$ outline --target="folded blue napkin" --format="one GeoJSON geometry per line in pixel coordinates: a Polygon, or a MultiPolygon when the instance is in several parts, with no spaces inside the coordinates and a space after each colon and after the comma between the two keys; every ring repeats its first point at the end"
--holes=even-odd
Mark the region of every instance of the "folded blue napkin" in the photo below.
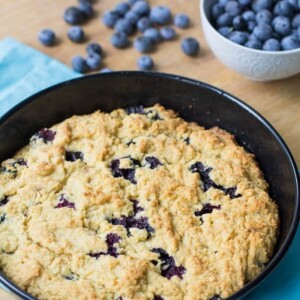
{"type": "MultiPolygon", "coordinates": [[[[45,88],[62,81],[80,76],[80,74],[74,72],[61,63],[33,49],[10,38],[0,41],[0,117],[11,108],[29,96],[45,88]]],[[[244,299],[251,300],[300,300],[300,227],[296,236],[287,254],[273,273],[253,292],[244,299]]]]}

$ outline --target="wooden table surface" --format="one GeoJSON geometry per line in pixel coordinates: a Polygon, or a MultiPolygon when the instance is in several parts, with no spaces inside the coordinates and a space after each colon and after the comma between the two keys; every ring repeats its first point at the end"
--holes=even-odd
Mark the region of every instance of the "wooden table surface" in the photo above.
{"type": "MultiPolygon", "coordinates": [[[[252,82],[242,77],[221,64],[213,55],[205,42],[200,25],[198,0],[149,0],[151,4],[167,4],[174,13],[184,12],[191,16],[193,23],[189,30],[178,30],[178,39],[174,41],[160,44],[152,55],[157,67],[157,71],[179,74],[204,81],[221,88],[237,96],[252,106],[269,120],[284,138],[291,150],[300,168],[300,75],[281,81],[266,83],[260,83],[252,82]],[[180,51],[180,39],[189,36],[193,36],[199,39],[202,47],[201,55],[196,58],[188,58],[180,51]]],[[[73,44],[67,38],[66,33],[69,27],[63,20],[62,16],[65,8],[76,3],[76,0],[0,0],[0,39],[6,36],[11,36],[49,55],[66,64],[70,65],[70,61],[73,55],[78,54],[85,55],[85,44],[73,44]],[[44,47],[37,41],[38,32],[44,28],[52,28],[59,37],[59,45],[50,48],[44,47]]],[[[136,70],[136,59],[141,55],[134,49],[116,50],[110,44],[110,37],[112,30],[106,28],[101,21],[101,17],[106,10],[112,9],[119,0],[99,0],[94,2],[97,14],[94,19],[83,25],[89,40],[99,42],[104,47],[106,55],[103,66],[118,70],[136,70]]]]}

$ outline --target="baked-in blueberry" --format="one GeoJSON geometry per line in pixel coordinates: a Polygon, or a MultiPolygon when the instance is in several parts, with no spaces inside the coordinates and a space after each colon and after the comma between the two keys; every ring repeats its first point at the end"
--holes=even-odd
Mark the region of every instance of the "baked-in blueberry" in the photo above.
{"type": "Polygon", "coordinates": [[[52,46],[54,45],[56,40],[56,36],[53,30],[49,29],[44,29],[39,33],[38,38],[41,43],[46,46],[52,46]]]}
{"type": "Polygon", "coordinates": [[[96,70],[100,68],[102,60],[102,57],[98,54],[94,53],[89,55],[88,55],[86,59],[86,63],[90,71],[91,70],[96,70]]]}
{"type": "Polygon", "coordinates": [[[268,10],[264,9],[258,12],[257,13],[255,19],[258,24],[263,23],[270,24],[273,18],[273,16],[271,12],[268,10]]]}
{"type": "Polygon", "coordinates": [[[181,48],[184,53],[189,56],[194,56],[198,54],[200,50],[200,45],[198,41],[194,38],[190,37],[182,39],[181,48]]]}
{"type": "Polygon", "coordinates": [[[174,28],[170,26],[166,26],[162,28],[161,28],[160,32],[161,36],[163,39],[164,40],[173,40],[176,36],[176,32],[174,28]]]}
{"type": "Polygon", "coordinates": [[[188,15],[184,14],[177,14],[176,16],[175,14],[174,21],[174,25],[179,28],[184,29],[188,28],[190,25],[190,19],[188,15]]]}
{"type": "Polygon", "coordinates": [[[139,70],[148,71],[152,69],[154,65],[153,59],[149,56],[148,55],[144,55],[142,56],[138,59],[137,63],[139,70]]]}
{"type": "Polygon", "coordinates": [[[241,12],[241,8],[238,2],[234,1],[228,1],[228,2],[225,6],[225,11],[230,15],[234,17],[239,15],[241,12]]]}
{"type": "Polygon", "coordinates": [[[1,224],[5,221],[6,217],[6,214],[5,213],[1,215],[0,218],[0,224],[1,224]]]}
{"type": "Polygon", "coordinates": [[[282,16],[278,16],[273,19],[272,24],[275,32],[281,35],[282,36],[286,36],[290,34],[292,30],[290,21],[288,17],[282,16]]]}
{"type": "Polygon", "coordinates": [[[133,114],[146,114],[145,109],[144,111],[144,106],[142,105],[138,105],[134,106],[131,106],[124,109],[128,115],[133,114]]]}
{"type": "Polygon", "coordinates": [[[141,166],[139,161],[134,159],[130,158],[131,162],[132,160],[133,168],[120,168],[120,159],[116,159],[112,160],[110,166],[112,173],[112,174],[115,178],[119,178],[122,177],[127,180],[128,180],[132,183],[135,184],[137,183],[135,179],[135,167],[139,167],[141,166]]]}
{"type": "Polygon", "coordinates": [[[159,160],[159,159],[153,156],[148,156],[150,157],[146,157],[145,159],[147,163],[148,166],[149,164],[150,169],[154,169],[160,166],[162,166],[162,164],[159,160]]]}
{"type": "Polygon", "coordinates": [[[66,161],[68,161],[73,162],[77,160],[82,160],[83,162],[84,157],[82,152],[78,151],[66,151],[65,156],[66,161]]]}
{"type": "Polygon", "coordinates": [[[211,300],[221,300],[221,297],[218,295],[214,295],[214,296],[209,299],[211,300]]]}
{"type": "Polygon", "coordinates": [[[283,50],[293,50],[299,48],[300,48],[300,43],[299,39],[294,36],[290,36],[292,35],[285,37],[281,40],[281,46],[283,50]]]}
{"type": "Polygon", "coordinates": [[[86,19],[86,17],[84,13],[77,7],[69,7],[65,10],[64,15],[64,20],[68,23],[72,25],[78,25],[83,23],[86,19]]]}
{"type": "Polygon", "coordinates": [[[146,37],[151,39],[152,41],[152,42],[156,43],[161,41],[162,39],[160,32],[157,28],[149,28],[145,30],[143,34],[146,37]]]}
{"type": "Polygon", "coordinates": [[[202,217],[204,214],[208,214],[212,213],[214,209],[219,210],[221,209],[221,205],[211,205],[210,203],[206,203],[202,206],[204,207],[199,211],[200,210],[195,211],[195,216],[200,217],[200,220],[203,221],[202,218],[202,217]]]}
{"type": "Polygon", "coordinates": [[[146,53],[152,51],[153,49],[153,43],[151,39],[147,37],[143,36],[139,36],[141,37],[136,38],[134,42],[134,48],[137,50],[142,53],[146,53]]]}
{"type": "Polygon", "coordinates": [[[142,16],[148,15],[150,11],[150,7],[147,1],[140,0],[140,1],[135,2],[132,6],[131,10],[137,14],[137,15],[142,16]]]}
{"type": "Polygon", "coordinates": [[[280,42],[276,39],[272,38],[264,42],[263,46],[263,50],[268,51],[280,51],[281,49],[281,47],[280,42]]]}
{"type": "Polygon", "coordinates": [[[212,15],[213,20],[215,20],[221,15],[224,13],[224,6],[219,3],[215,3],[212,7],[211,13],[212,15]]]}
{"type": "Polygon", "coordinates": [[[117,33],[126,33],[124,34],[129,35],[133,33],[133,25],[127,19],[123,18],[118,20],[117,21],[114,28],[117,33]]]}
{"type": "Polygon", "coordinates": [[[273,6],[273,0],[255,0],[253,1],[252,2],[252,9],[256,12],[261,11],[263,9],[271,10],[273,6]]]}
{"type": "Polygon", "coordinates": [[[71,62],[73,70],[80,73],[85,73],[88,69],[86,62],[86,61],[83,57],[79,56],[74,56],[71,62]]]}
{"type": "Polygon", "coordinates": [[[120,16],[124,16],[130,9],[130,4],[129,4],[126,2],[122,2],[118,3],[115,7],[114,11],[118,13],[119,13],[120,16]]]}
{"type": "Polygon", "coordinates": [[[110,28],[113,28],[115,25],[118,19],[121,17],[119,13],[115,11],[108,11],[104,13],[102,20],[105,25],[110,28]]]}
{"type": "Polygon", "coordinates": [[[125,19],[129,21],[131,24],[135,26],[137,23],[139,19],[139,15],[135,12],[131,10],[129,11],[125,14],[125,19]]]}
{"type": "Polygon", "coordinates": [[[176,266],[174,257],[170,256],[166,251],[160,248],[155,248],[150,251],[159,254],[159,258],[161,261],[161,274],[162,276],[168,278],[166,279],[170,279],[174,276],[178,276],[181,280],[182,279],[184,274],[185,274],[186,270],[183,266],[176,266]]]}
{"type": "Polygon", "coordinates": [[[81,12],[88,18],[89,18],[93,17],[94,13],[94,11],[93,6],[89,3],[85,1],[86,2],[81,2],[79,3],[79,7],[78,7],[81,12]]]}
{"type": "Polygon", "coordinates": [[[17,168],[19,166],[24,166],[28,167],[27,163],[23,158],[19,158],[21,159],[18,159],[14,162],[11,164],[14,168],[17,168]]]}
{"type": "Polygon", "coordinates": [[[6,196],[1,199],[0,200],[0,207],[5,205],[9,202],[9,198],[6,196]]]}
{"type": "Polygon", "coordinates": [[[80,26],[72,26],[68,31],[68,36],[70,40],[76,43],[80,43],[84,42],[85,38],[85,34],[83,30],[80,26]]]}
{"type": "Polygon", "coordinates": [[[150,28],[152,24],[151,23],[150,19],[148,17],[144,17],[140,19],[139,20],[137,23],[137,27],[140,32],[144,32],[146,29],[150,28]]]}
{"type": "Polygon", "coordinates": [[[56,132],[46,128],[43,128],[32,137],[31,140],[42,139],[44,143],[48,143],[53,142],[56,134],[56,132]]]}
{"type": "Polygon", "coordinates": [[[272,27],[269,25],[264,23],[260,23],[254,28],[253,33],[258,39],[262,41],[266,41],[266,40],[271,38],[273,33],[272,27]]]}
{"type": "Polygon", "coordinates": [[[184,139],[184,142],[188,145],[190,145],[190,138],[188,137],[184,139]]]}
{"type": "Polygon", "coordinates": [[[168,7],[164,6],[160,5],[162,6],[156,6],[151,9],[150,14],[150,20],[154,23],[160,25],[164,25],[168,24],[171,20],[172,17],[170,9],[168,7]]]}
{"type": "Polygon", "coordinates": [[[126,48],[129,44],[129,42],[128,38],[126,34],[122,32],[123,33],[116,33],[111,36],[111,42],[114,47],[121,49],[126,48]]]}
{"type": "Polygon", "coordinates": [[[75,281],[79,280],[79,276],[73,273],[71,273],[67,275],[63,275],[63,278],[67,280],[74,281],[75,281]]]}
{"type": "Polygon", "coordinates": [[[159,295],[154,295],[154,296],[153,300],[164,300],[164,298],[159,295]]]}
{"type": "Polygon", "coordinates": [[[94,53],[95,53],[101,56],[103,53],[103,51],[101,45],[97,43],[92,43],[88,44],[88,45],[86,49],[88,55],[90,55],[94,53]]]}
{"type": "Polygon", "coordinates": [[[238,31],[240,31],[247,30],[248,24],[246,20],[242,17],[240,16],[236,16],[233,20],[233,28],[238,31]]]}
{"type": "Polygon", "coordinates": [[[217,18],[216,23],[217,27],[232,26],[233,19],[234,17],[230,15],[230,14],[226,12],[227,13],[224,13],[217,18]]]}
{"type": "Polygon", "coordinates": [[[69,201],[63,193],[60,197],[59,202],[55,207],[56,208],[71,208],[75,210],[76,210],[75,205],[75,203],[69,201]]]}

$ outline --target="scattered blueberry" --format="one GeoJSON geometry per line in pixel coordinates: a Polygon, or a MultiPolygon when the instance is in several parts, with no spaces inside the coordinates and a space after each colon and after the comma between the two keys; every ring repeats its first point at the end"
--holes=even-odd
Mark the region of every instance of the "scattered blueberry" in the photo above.
{"type": "Polygon", "coordinates": [[[263,46],[263,50],[268,51],[279,51],[281,48],[280,42],[277,40],[273,38],[271,38],[264,42],[263,46]]]}
{"type": "Polygon", "coordinates": [[[74,56],[71,63],[74,70],[75,71],[81,73],[85,73],[88,69],[86,62],[86,61],[83,57],[79,56],[74,56]]]}
{"type": "Polygon", "coordinates": [[[246,20],[242,17],[240,16],[236,16],[233,20],[233,26],[234,30],[241,31],[246,30],[248,26],[248,24],[246,20]]]}
{"type": "Polygon", "coordinates": [[[0,224],[2,224],[4,222],[6,218],[6,214],[2,214],[0,217],[0,224]]]}
{"type": "Polygon", "coordinates": [[[105,12],[102,19],[103,22],[107,27],[112,28],[114,27],[117,21],[120,17],[120,16],[117,12],[113,11],[107,11],[109,12],[105,12]]]}
{"type": "Polygon", "coordinates": [[[43,128],[32,137],[32,140],[41,139],[42,139],[44,143],[48,143],[53,142],[54,138],[55,138],[56,132],[46,128],[43,128]]]}
{"type": "Polygon", "coordinates": [[[283,50],[293,50],[299,48],[300,48],[300,43],[299,39],[293,36],[288,36],[284,38],[283,38],[281,42],[281,46],[283,50]]]}
{"type": "Polygon", "coordinates": [[[232,31],[234,32],[230,33],[229,37],[228,37],[231,41],[240,45],[244,45],[247,41],[247,37],[248,37],[246,32],[240,31],[232,31]]]}
{"type": "Polygon", "coordinates": [[[152,41],[152,42],[156,43],[160,41],[161,41],[162,38],[160,33],[158,29],[156,28],[149,28],[145,30],[143,34],[146,37],[151,39],[152,41]]]}
{"type": "Polygon", "coordinates": [[[150,56],[146,55],[144,55],[139,58],[137,63],[140,70],[147,71],[152,69],[154,65],[153,60],[150,56]]]}
{"type": "Polygon", "coordinates": [[[59,203],[54,207],[57,208],[66,208],[64,207],[75,209],[73,210],[77,210],[75,208],[75,203],[71,202],[66,198],[64,194],[60,196],[59,203]]]}
{"type": "Polygon", "coordinates": [[[100,73],[110,73],[114,71],[109,68],[104,68],[100,70],[100,73]]]}
{"type": "Polygon", "coordinates": [[[123,48],[125,48],[129,45],[129,41],[127,35],[124,33],[114,33],[111,38],[111,42],[114,47],[122,49],[123,48]]]}
{"type": "Polygon", "coordinates": [[[39,33],[38,38],[41,43],[46,46],[53,46],[55,44],[56,38],[55,33],[50,29],[44,29],[39,33]]]}
{"type": "Polygon", "coordinates": [[[130,11],[127,12],[125,16],[125,19],[129,21],[132,25],[136,25],[139,19],[139,15],[135,12],[130,10],[130,11]]]}
{"type": "Polygon", "coordinates": [[[89,55],[88,56],[86,59],[86,63],[90,71],[91,70],[98,70],[100,67],[102,61],[102,57],[98,54],[94,53],[89,55]]]}
{"type": "Polygon", "coordinates": [[[137,23],[137,27],[140,32],[143,32],[151,27],[151,22],[149,18],[148,17],[144,17],[140,19],[137,23]]]}
{"type": "Polygon", "coordinates": [[[147,1],[139,0],[141,1],[136,1],[132,6],[131,10],[137,14],[137,15],[142,16],[148,15],[150,11],[150,7],[147,1]]]}
{"type": "Polygon", "coordinates": [[[131,23],[126,19],[118,19],[116,23],[114,28],[117,33],[126,33],[124,34],[129,35],[133,33],[133,27],[131,23]]]}
{"type": "Polygon", "coordinates": [[[66,151],[65,156],[66,161],[73,162],[77,160],[79,160],[83,161],[84,157],[82,152],[76,151],[66,151]]]}
{"type": "Polygon", "coordinates": [[[262,23],[260,24],[259,24],[254,28],[253,33],[259,40],[264,41],[271,38],[272,36],[273,31],[271,26],[263,23],[262,23]]]}
{"type": "Polygon", "coordinates": [[[7,196],[3,197],[0,201],[0,207],[5,205],[9,202],[9,198],[7,196]]]}
{"type": "Polygon", "coordinates": [[[89,18],[93,17],[94,13],[94,11],[93,7],[90,3],[86,2],[80,2],[79,7],[78,7],[81,12],[88,18],[89,18]]]}
{"type": "Polygon", "coordinates": [[[181,48],[185,54],[190,56],[194,56],[198,54],[200,50],[200,46],[198,41],[194,38],[190,37],[183,39],[181,44],[181,48]]]}
{"type": "Polygon", "coordinates": [[[181,280],[186,270],[183,266],[176,266],[174,257],[170,256],[166,251],[160,248],[155,248],[150,251],[159,254],[159,260],[161,260],[161,274],[162,276],[168,278],[166,279],[170,279],[174,276],[178,276],[181,280]]]}
{"type": "Polygon", "coordinates": [[[282,36],[286,36],[290,34],[292,29],[291,28],[290,20],[287,17],[283,16],[278,16],[273,20],[272,24],[275,32],[276,32],[282,36]]]}
{"type": "Polygon", "coordinates": [[[72,26],[68,31],[68,36],[70,40],[76,43],[80,43],[84,42],[85,38],[85,34],[83,30],[80,26],[72,26]]]}
{"type": "Polygon", "coordinates": [[[171,12],[169,8],[165,6],[156,6],[152,8],[150,12],[150,18],[151,22],[152,22],[159,25],[164,25],[168,24],[171,20],[172,17],[171,12]]]}
{"type": "Polygon", "coordinates": [[[259,50],[262,49],[262,42],[259,40],[255,38],[254,39],[250,39],[246,42],[245,46],[249,48],[255,49],[259,50]]]}
{"type": "Polygon", "coordinates": [[[221,205],[217,205],[217,206],[209,204],[210,203],[206,203],[202,206],[204,207],[199,211],[200,210],[195,211],[195,216],[200,217],[200,220],[203,221],[202,218],[202,217],[204,214],[208,214],[212,213],[214,209],[219,210],[221,209],[221,205]]]}
{"type": "Polygon", "coordinates": [[[120,16],[124,16],[130,9],[130,4],[129,4],[126,2],[121,2],[117,4],[114,11],[118,13],[120,16]]]}
{"type": "Polygon", "coordinates": [[[99,44],[95,43],[91,43],[87,46],[86,50],[89,56],[90,55],[91,55],[95,53],[101,56],[103,51],[101,46],[99,44]]]}
{"type": "Polygon", "coordinates": [[[139,36],[141,37],[136,38],[134,42],[134,48],[137,50],[142,53],[146,53],[152,51],[153,49],[153,43],[151,39],[147,37],[143,36],[139,36]]]}
{"type": "Polygon", "coordinates": [[[179,28],[185,29],[189,27],[190,25],[190,20],[189,16],[188,16],[185,14],[177,14],[176,16],[175,14],[174,22],[175,26],[177,26],[179,28]]]}
{"type": "Polygon", "coordinates": [[[161,28],[160,33],[163,39],[166,40],[173,40],[176,36],[176,32],[173,27],[169,26],[168,26],[161,28]]]}
{"type": "Polygon", "coordinates": [[[150,169],[154,169],[160,166],[162,166],[162,164],[159,160],[159,159],[153,156],[149,156],[151,157],[146,157],[145,159],[150,168],[150,169]]]}
{"type": "Polygon", "coordinates": [[[83,23],[86,19],[86,17],[85,15],[79,8],[75,7],[69,7],[65,10],[64,15],[64,20],[68,23],[72,25],[79,25],[83,23]]]}

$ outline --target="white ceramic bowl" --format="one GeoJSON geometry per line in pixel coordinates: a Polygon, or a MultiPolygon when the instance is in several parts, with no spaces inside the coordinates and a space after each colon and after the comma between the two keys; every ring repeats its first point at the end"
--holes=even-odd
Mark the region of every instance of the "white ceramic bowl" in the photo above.
{"type": "Polygon", "coordinates": [[[245,47],[232,42],[218,33],[216,29],[210,24],[210,11],[213,4],[217,2],[217,0],[200,0],[200,10],[202,25],[206,40],[211,49],[217,58],[227,66],[232,69],[250,79],[256,81],[271,81],[286,78],[294,75],[300,72],[300,49],[285,51],[280,51],[276,52],[257,50],[245,47]]]}

